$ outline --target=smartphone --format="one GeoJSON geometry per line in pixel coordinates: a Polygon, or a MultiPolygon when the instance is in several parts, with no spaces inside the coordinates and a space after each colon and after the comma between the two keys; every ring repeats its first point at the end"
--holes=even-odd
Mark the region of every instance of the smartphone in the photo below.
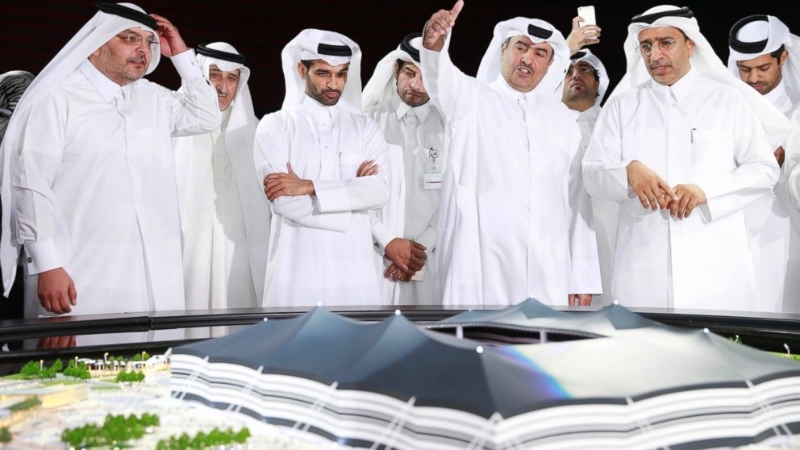
{"type": "MultiPolygon", "coordinates": [[[[595,15],[595,10],[594,6],[582,6],[577,8],[577,14],[584,20],[581,23],[581,27],[588,25],[597,25],[595,15]]],[[[585,31],[586,35],[590,37],[595,35],[595,31],[585,31]]]]}
{"type": "Polygon", "coordinates": [[[580,17],[584,20],[581,24],[581,26],[590,25],[596,25],[595,11],[594,6],[582,6],[577,8],[577,12],[580,17]]]}

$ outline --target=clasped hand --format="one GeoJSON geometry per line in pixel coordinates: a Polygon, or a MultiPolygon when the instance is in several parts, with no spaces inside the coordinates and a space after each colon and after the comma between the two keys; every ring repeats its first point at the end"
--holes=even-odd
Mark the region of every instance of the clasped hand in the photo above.
{"type": "Polygon", "coordinates": [[[687,218],[696,207],[707,202],[704,191],[696,184],[679,184],[671,188],[667,183],[646,165],[638,161],[633,161],[627,167],[628,182],[644,208],[649,208],[653,210],[668,209],[671,216],[680,219],[687,218]]]}

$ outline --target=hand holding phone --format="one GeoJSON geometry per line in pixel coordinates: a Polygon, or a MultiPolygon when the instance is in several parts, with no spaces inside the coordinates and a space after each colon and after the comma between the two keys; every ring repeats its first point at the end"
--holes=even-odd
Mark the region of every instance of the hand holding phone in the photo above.
{"type": "Polygon", "coordinates": [[[582,6],[577,8],[578,15],[583,19],[582,26],[589,25],[596,25],[595,11],[594,6],[582,6]]]}
{"type": "MultiPolygon", "coordinates": [[[[582,6],[577,8],[578,16],[582,18],[581,27],[589,25],[597,25],[596,20],[595,14],[595,10],[594,6],[582,6]]],[[[593,30],[588,30],[584,33],[589,37],[594,36],[597,32],[593,30]]]]}
{"type": "Polygon", "coordinates": [[[592,45],[599,43],[601,28],[596,25],[594,6],[584,6],[578,8],[578,15],[572,19],[572,26],[571,31],[566,40],[570,50],[570,54],[573,55],[585,46],[592,45]]]}

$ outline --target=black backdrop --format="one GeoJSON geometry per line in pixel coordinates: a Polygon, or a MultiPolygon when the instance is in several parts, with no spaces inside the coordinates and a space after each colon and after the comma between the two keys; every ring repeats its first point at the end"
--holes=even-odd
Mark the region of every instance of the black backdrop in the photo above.
{"type": "MultiPolygon", "coordinates": [[[[356,41],[363,50],[362,79],[368,81],[376,63],[408,33],[421,30],[424,23],[435,10],[451,7],[454,1],[432,0],[379,1],[307,0],[290,1],[227,0],[207,1],[185,0],[139,0],[135,2],[147,11],[163,15],[175,23],[189,46],[220,40],[229,42],[247,56],[252,73],[250,86],[258,116],[279,109],[283,98],[283,78],[280,62],[280,53],[283,46],[304,28],[320,28],[341,32],[356,41]]],[[[474,75],[497,22],[517,16],[534,17],[547,20],[567,35],[578,5],[595,4],[598,24],[603,28],[602,42],[591,47],[608,68],[612,87],[624,73],[625,65],[622,47],[630,18],[661,1],[555,1],[467,0],[454,32],[451,53],[454,61],[465,73],[474,75]]],[[[0,5],[0,28],[4,34],[0,41],[0,73],[14,69],[22,69],[37,73],[96,11],[94,0],[1,0],[0,5]]],[[[752,14],[772,14],[782,19],[796,35],[800,33],[800,3],[796,0],[771,0],[723,5],[719,2],[695,0],[694,3],[678,3],[694,10],[702,31],[723,60],[727,60],[727,31],[739,18],[752,14]]],[[[170,88],[179,87],[178,77],[167,61],[162,61],[161,66],[148,78],[170,88]]]]}

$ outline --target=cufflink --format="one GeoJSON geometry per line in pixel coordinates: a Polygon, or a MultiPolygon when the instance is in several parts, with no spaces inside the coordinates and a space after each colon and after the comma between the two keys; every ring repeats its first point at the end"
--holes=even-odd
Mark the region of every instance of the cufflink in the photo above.
{"type": "Polygon", "coordinates": [[[27,258],[27,262],[30,263],[34,262],[33,261],[33,258],[29,256],[27,258]]]}

